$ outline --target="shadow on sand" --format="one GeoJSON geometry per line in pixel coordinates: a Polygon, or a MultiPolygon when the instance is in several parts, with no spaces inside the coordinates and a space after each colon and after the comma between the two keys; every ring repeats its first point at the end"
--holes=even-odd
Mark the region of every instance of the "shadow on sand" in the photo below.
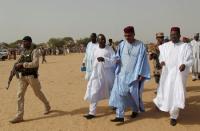
{"type": "MultiPolygon", "coordinates": [[[[52,110],[49,115],[38,117],[24,120],[24,122],[29,122],[38,120],[47,119],[58,117],[66,116],[69,115],[73,116],[74,115],[82,115],[88,112],[88,107],[84,107],[82,108],[77,109],[70,111],[66,111],[56,110],[52,110]]],[[[112,115],[114,113],[109,107],[105,106],[101,106],[97,107],[97,110],[98,114],[96,118],[99,118],[104,117],[110,115],[112,115]]]]}
{"type": "MultiPolygon", "coordinates": [[[[183,110],[181,110],[180,115],[178,122],[179,124],[184,125],[195,125],[200,124],[200,113],[199,115],[200,107],[200,93],[199,95],[193,96],[188,97],[186,100],[186,108],[183,110]]],[[[132,122],[144,119],[154,119],[158,120],[161,118],[165,117],[169,118],[169,114],[157,110],[154,105],[153,102],[144,102],[146,110],[146,112],[142,113],[135,119],[130,119],[130,116],[126,116],[128,119],[123,123],[115,124],[118,126],[119,126],[132,123],[132,122]]],[[[52,110],[50,114],[48,115],[35,118],[28,119],[23,122],[25,122],[36,121],[34,120],[48,119],[52,118],[65,116],[69,115],[73,116],[74,115],[79,115],[79,116],[87,113],[88,111],[88,107],[82,107],[84,108],[75,109],[71,111],[52,110]]],[[[105,106],[98,106],[97,110],[98,114],[96,118],[96,119],[114,114],[116,113],[109,108],[111,107],[105,106]]],[[[198,86],[192,86],[194,87],[189,87],[187,88],[188,92],[194,91],[196,92],[200,92],[200,87],[198,86]]]]}
{"type": "MultiPolygon", "coordinates": [[[[179,120],[178,118],[178,123],[182,125],[200,125],[200,113],[199,115],[200,107],[200,95],[195,95],[197,96],[192,96],[187,98],[186,101],[186,108],[183,110],[181,110],[179,120]]],[[[146,118],[151,119],[158,119],[164,117],[170,118],[169,117],[169,113],[162,112],[157,110],[154,105],[153,102],[147,102],[146,104],[145,102],[146,112],[140,114],[138,118],[134,119],[132,119],[130,118],[123,123],[115,124],[118,126],[119,126],[132,123],[132,122],[144,119],[146,118]]],[[[194,86],[193,91],[196,90],[194,91],[200,90],[195,87],[194,86]]]]}

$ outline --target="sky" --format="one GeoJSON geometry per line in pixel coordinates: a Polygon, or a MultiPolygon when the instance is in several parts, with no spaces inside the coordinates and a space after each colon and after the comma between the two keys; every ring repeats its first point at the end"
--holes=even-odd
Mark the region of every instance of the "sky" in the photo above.
{"type": "Polygon", "coordinates": [[[171,26],[178,26],[181,28],[182,36],[192,37],[195,32],[200,32],[200,19],[199,14],[200,0],[0,0],[0,42],[12,42],[18,39],[22,39],[25,35],[30,35],[35,43],[47,42],[51,38],[61,38],[66,36],[70,36],[76,39],[87,37],[93,32],[98,34],[101,33],[105,34],[107,38],[111,38],[114,40],[119,40],[123,39],[123,28],[130,25],[135,26],[136,38],[146,42],[155,41],[155,36],[156,32],[163,32],[168,36],[171,26]]]}

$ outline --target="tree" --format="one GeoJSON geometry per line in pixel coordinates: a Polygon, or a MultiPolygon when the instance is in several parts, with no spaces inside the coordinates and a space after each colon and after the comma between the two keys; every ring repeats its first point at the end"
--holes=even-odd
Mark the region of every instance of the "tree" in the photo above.
{"type": "Polygon", "coordinates": [[[44,43],[40,43],[36,45],[39,47],[46,47],[44,48],[48,47],[48,44],[44,43]]]}
{"type": "Polygon", "coordinates": [[[63,47],[64,44],[65,46],[65,41],[63,39],[55,38],[50,38],[48,42],[47,42],[49,46],[49,47],[54,48],[59,47],[57,48],[62,47],[63,47]]]}
{"type": "Polygon", "coordinates": [[[84,45],[85,48],[90,41],[90,38],[86,37],[87,38],[80,39],[75,42],[80,46],[81,44],[84,45]]]}
{"type": "MultiPolygon", "coordinates": [[[[9,44],[8,45],[9,48],[20,48],[21,43],[22,45],[22,40],[18,40],[9,44]]],[[[36,47],[38,46],[34,43],[32,43],[32,47],[36,47]]]]}
{"type": "Polygon", "coordinates": [[[18,40],[9,44],[9,48],[17,48],[21,45],[19,44],[22,43],[22,40],[18,40]]]}
{"type": "Polygon", "coordinates": [[[64,37],[62,40],[64,41],[66,46],[69,47],[73,47],[75,44],[74,39],[71,37],[64,37]]]}

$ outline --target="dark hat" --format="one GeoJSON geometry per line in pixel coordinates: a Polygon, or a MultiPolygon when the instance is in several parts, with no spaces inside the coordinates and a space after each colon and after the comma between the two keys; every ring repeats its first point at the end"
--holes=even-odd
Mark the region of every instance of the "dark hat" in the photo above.
{"type": "Polygon", "coordinates": [[[134,27],[132,26],[128,26],[124,28],[124,33],[135,33],[134,27]]]}
{"type": "Polygon", "coordinates": [[[174,31],[178,32],[180,35],[180,28],[178,27],[172,27],[171,30],[171,32],[174,31]]]}
{"type": "Polygon", "coordinates": [[[25,36],[23,39],[23,41],[25,41],[32,42],[32,38],[29,36],[25,36]]]}

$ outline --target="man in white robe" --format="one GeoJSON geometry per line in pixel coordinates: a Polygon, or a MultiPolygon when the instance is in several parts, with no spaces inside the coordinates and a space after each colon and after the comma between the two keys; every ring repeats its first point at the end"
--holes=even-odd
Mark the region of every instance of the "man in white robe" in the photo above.
{"type": "Polygon", "coordinates": [[[190,68],[192,66],[193,62],[192,48],[190,44],[187,44],[180,41],[180,28],[176,27],[172,27],[171,29],[170,38],[171,36],[171,41],[159,46],[160,54],[160,60],[162,68],[162,72],[159,87],[156,98],[153,100],[158,109],[165,112],[169,112],[171,120],[170,123],[174,127],[177,123],[177,119],[179,115],[179,111],[180,109],[184,109],[185,105],[185,89],[186,83],[190,68]]]}
{"type": "Polygon", "coordinates": [[[91,42],[88,43],[86,50],[85,56],[83,60],[82,66],[87,68],[86,69],[85,79],[89,81],[92,71],[93,67],[93,63],[94,63],[93,59],[94,49],[96,48],[97,44],[97,37],[96,33],[92,33],[90,37],[91,41],[91,42]]]}
{"type": "Polygon", "coordinates": [[[192,67],[192,72],[193,76],[192,77],[193,81],[197,81],[195,80],[200,79],[200,46],[199,33],[196,33],[194,37],[194,40],[191,41],[192,48],[193,50],[194,64],[192,67]]]}
{"type": "Polygon", "coordinates": [[[89,113],[83,117],[87,118],[85,119],[90,119],[94,118],[96,114],[96,110],[97,104],[100,100],[108,99],[110,97],[110,93],[112,89],[114,80],[114,70],[115,72],[113,58],[115,54],[115,53],[112,48],[108,45],[106,45],[106,39],[104,35],[103,34],[99,34],[101,35],[98,35],[98,40],[99,46],[96,47],[94,52],[93,55],[93,60],[94,62],[91,76],[88,82],[87,87],[86,93],[84,99],[90,102],[89,113]]]}

